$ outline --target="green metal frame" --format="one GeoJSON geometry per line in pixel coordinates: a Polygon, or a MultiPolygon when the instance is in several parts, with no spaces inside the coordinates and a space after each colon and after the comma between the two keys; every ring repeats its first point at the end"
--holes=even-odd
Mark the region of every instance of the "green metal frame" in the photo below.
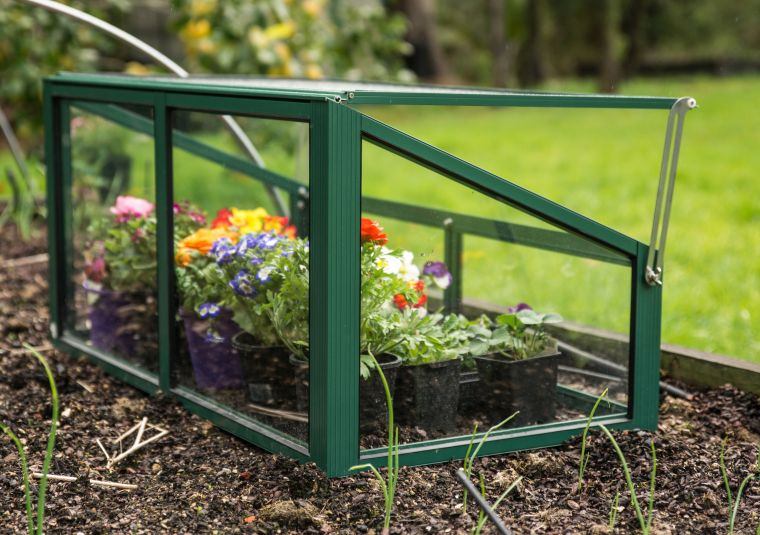
{"type": "MultiPolygon", "coordinates": [[[[140,79],[114,76],[62,74],[44,81],[50,259],[51,336],[57,348],[87,355],[113,375],[147,392],[163,391],[218,426],[261,447],[303,461],[313,461],[330,476],[342,476],[361,461],[383,464],[386,449],[359,450],[358,378],[359,318],[360,307],[359,222],[362,211],[404,219],[443,230],[446,260],[453,272],[460,275],[463,236],[472,235],[628,266],[631,270],[630,360],[628,406],[617,406],[612,414],[600,414],[596,421],[618,428],[653,428],[657,427],[661,301],[661,287],[644,283],[648,246],[365,115],[348,104],[454,105],[658,109],[670,109],[677,99],[654,97],[631,97],[430,89],[389,86],[388,91],[362,89],[335,91],[262,88],[160,79],[140,79]],[[310,395],[308,444],[280,433],[190,389],[174,384],[171,367],[175,346],[172,222],[172,152],[175,147],[222,165],[288,192],[299,227],[311,228],[310,289],[310,395]],[[158,221],[159,345],[157,375],[89,346],[65,325],[70,276],[71,149],[68,125],[71,104],[154,138],[157,217],[158,221]],[[365,140],[562,229],[553,231],[361,196],[361,149],[365,140]],[[171,130],[171,114],[179,109],[308,122],[310,135],[310,187],[171,130]],[[128,111],[118,104],[140,104],[152,108],[153,121],[128,111]]],[[[494,432],[482,449],[485,455],[558,444],[583,429],[584,420],[575,420],[494,432]]],[[[417,465],[462,458],[469,437],[452,437],[401,446],[400,464],[417,465]]],[[[444,295],[444,304],[453,311],[461,301],[461,275],[444,295]]],[[[588,395],[559,386],[560,395],[584,408],[594,401],[588,395]]]]}

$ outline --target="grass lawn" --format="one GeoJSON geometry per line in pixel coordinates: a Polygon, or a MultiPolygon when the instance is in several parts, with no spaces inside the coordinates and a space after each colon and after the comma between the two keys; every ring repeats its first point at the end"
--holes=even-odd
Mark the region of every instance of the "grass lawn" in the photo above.
{"type": "MultiPolygon", "coordinates": [[[[760,116],[749,106],[760,99],[760,77],[681,78],[632,81],[621,88],[621,93],[696,97],[700,108],[687,116],[666,258],[663,325],[663,341],[760,362],[760,182],[756,175],[760,167],[760,116]]],[[[367,108],[365,112],[471,162],[642,241],[648,242],[666,119],[665,111],[450,108],[419,107],[415,108],[367,108]]],[[[628,329],[629,273],[622,267],[468,237],[465,241],[464,295],[506,304],[525,300],[545,310],[559,311],[569,319],[622,331],[628,329]]],[[[409,203],[545,226],[374,146],[364,146],[364,193],[409,203]]],[[[176,198],[190,198],[213,210],[225,204],[250,207],[261,199],[261,189],[228,171],[179,152],[175,153],[176,198]],[[221,174],[229,186],[219,187],[209,179],[221,174]]],[[[442,233],[383,220],[393,244],[413,250],[420,260],[442,257],[442,233]]],[[[137,142],[132,148],[137,176],[133,184],[150,184],[151,147],[137,142]]],[[[264,145],[259,147],[278,170],[300,169],[285,160],[280,149],[270,150],[264,145]]],[[[590,91],[594,88],[581,82],[554,84],[548,89],[590,91]]],[[[213,145],[234,145],[206,136],[213,145]]],[[[5,165],[8,155],[0,152],[0,165],[5,165]]]]}

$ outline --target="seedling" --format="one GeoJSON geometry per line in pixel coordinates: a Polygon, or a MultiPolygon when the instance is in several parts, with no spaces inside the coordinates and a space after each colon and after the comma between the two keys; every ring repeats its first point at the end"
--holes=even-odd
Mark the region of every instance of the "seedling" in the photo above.
{"type": "Polygon", "coordinates": [[[21,465],[24,490],[27,521],[27,530],[30,535],[36,533],[42,535],[43,531],[45,501],[48,481],[48,475],[55,443],[59,413],[59,399],[53,375],[47,360],[38,352],[28,344],[24,344],[24,348],[28,351],[41,363],[48,378],[52,399],[52,418],[40,480],[38,487],[36,529],[35,528],[27,458],[24,447],[16,435],[7,425],[0,423],[0,429],[11,438],[17,448],[21,465]]]}
{"type": "MultiPolygon", "coordinates": [[[[727,492],[729,517],[729,527],[728,534],[731,535],[734,533],[735,522],[741,498],[744,491],[747,485],[760,474],[760,447],[758,447],[757,458],[753,471],[743,479],[738,488],[735,498],[732,495],[725,462],[725,449],[727,442],[727,438],[723,439],[719,459],[722,478],[727,492]]],[[[760,524],[756,530],[756,535],[760,535],[760,524]]]]}
{"type": "Polygon", "coordinates": [[[390,526],[390,521],[394,503],[399,471],[399,431],[394,422],[394,415],[393,402],[388,383],[376,358],[370,353],[373,365],[381,380],[385,394],[388,412],[388,443],[387,466],[387,478],[383,477],[374,465],[368,464],[353,466],[349,470],[360,470],[371,469],[380,485],[384,498],[384,514],[383,533],[388,533],[390,526]]]}

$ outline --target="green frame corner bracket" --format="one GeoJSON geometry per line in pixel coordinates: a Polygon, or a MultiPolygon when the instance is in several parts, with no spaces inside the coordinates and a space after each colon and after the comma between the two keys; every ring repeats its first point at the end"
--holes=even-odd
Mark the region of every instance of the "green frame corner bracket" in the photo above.
{"type": "MultiPolygon", "coordinates": [[[[462,244],[469,235],[604,262],[630,270],[630,325],[628,403],[597,417],[597,421],[616,428],[656,428],[659,398],[659,358],[662,288],[650,273],[661,269],[685,110],[693,108],[693,99],[562,94],[343,82],[280,81],[267,79],[129,77],[120,75],[60,74],[44,81],[45,150],[46,154],[51,334],[55,346],[73,354],[83,354],[105,368],[108,373],[148,393],[163,392],[221,428],[263,448],[304,462],[313,461],[329,476],[345,476],[360,461],[383,465],[386,448],[362,450],[359,443],[360,217],[365,212],[408,221],[443,232],[445,260],[457,277],[441,298],[446,309],[454,312],[462,307],[462,244]],[[255,420],[174,380],[176,341],[173,223],[173,150],[181,150],[234,171],[288,195],[290,215],[310,241],[310,381],[308,439],[297,439],[255,420]],[[504,106],[670,110],[652,239],[649,246],[368,116],[353,106],[358,104],[504,106]],[[72,159],[69,126],[72,106],[135,132],[153,137],[157,217],[158,349],[156,371],[147,370],[94,347],[72,328],[67,318],[73,306],[72,159]],[[367,141],[480,193],[551,224],[557,231],[362,196],[362,144],[367,141]],[[173,129],[171,116],[181,110],[292,121],[309,124],[309,186],[173,129]],[[152,110],[149,117],[131,111],[136,104],[152,110]]],[[[491,435],[481,451],[490,454],[555,445],[583,431],[583,418],[499,431],[491,435]]],[[[417,465],[463,458],[470,437],[458,436],[401,445],[400,464],[417,465]]],[[[581,408],[591,407],[593,396],[559,385],[560,394],[581,408]]]]}

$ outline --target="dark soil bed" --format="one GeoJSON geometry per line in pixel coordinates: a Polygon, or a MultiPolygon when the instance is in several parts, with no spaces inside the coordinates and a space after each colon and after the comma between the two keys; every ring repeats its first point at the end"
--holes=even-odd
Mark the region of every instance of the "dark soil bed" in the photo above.
{"type": "MultiPolygon", "coordinates": [[[[80,477],[74,483],[50,482],[47,510],[48,533],[206,533],[211,532],[294,533],[379,533],[383,503],[376,484],[368,474],[329,481],[316,469],[262,451],[218,430],[164,397],[150,397],[105,375],[96,365],[48,349],[46,356],[52,361],[61,398],[61,423],[51,473],[80,477]],[[107,470],[95,440],[109,441],[143,417],[170,430],[170,435],[138,452],[113,470],[107,470]],[[90,478],[137,484],[139,489],[131,491],[92,487],[85,482],[90,478]]],[[[653,525],[662,533],[725,533],[727,529],[727,502],[717,462],[723,436],[731,437],[726,457],[734,490],[750,469],[760,440],[760,399],[728,387],[696,394],[691,402],[667,397],[663,399],[659,431],[654,435],[659,466],[653,525]]],[[[515,533],[604,533],[611,501],[617,489],[622,492],[617,533],[635,532],[637,526],[615,454],[604,439],[594,431],[586,485],[582,492],[577,491],[578,438],[561,447],[479,460],[475,469],[484,473],[491,499],[521,474],[525,478],[499,511],[515,533]]],[[[6,226],[0,239],[0,404],[0,420],[9,423],[27,445],[33,470],[40,469],[51,413],[46,381],[37,363],[20,350],[22,342],[47,347],[47,265],[45,261],[7,268],[7,259],[28,257],[47,251],[42,236],[25,244],[6,226]]],[[[473,524],[474,506],[462,515],[462,491],[454,475],[459,462],[428,467],[402,468],[392,533],[468,533],[473,524]]],[[[25,524],[21,480],[17,454],[9,439],[0,437],[0,532],[21,533],[25,524]]],[[[639,488],[639,500],[646,503],[650,432],[617,433],[639,488]]],[[[747,487],[737,521],[737,533],[753,533],[760,520],[760,480],[747,487]]]]}

